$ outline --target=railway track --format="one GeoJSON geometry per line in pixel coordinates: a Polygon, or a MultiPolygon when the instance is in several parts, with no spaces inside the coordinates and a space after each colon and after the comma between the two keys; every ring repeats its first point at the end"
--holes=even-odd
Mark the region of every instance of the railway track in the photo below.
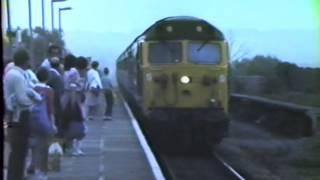
{"type": "Polygon", "coordinates": [[[179,156],[175,155],[160,155],[160,159],[162,166],[163,170],[166,175],[168,180],[216,180],[246,180],[238,173],[220,157],[216,154],[212,155],[206,154],[208,155],[187,155],[189,156],[183,155],[179,156]]]}
{"type": "MultiPolygon", "coordinates": [[[[216,154],[208,153],[201,153],[197,154],[191,153],[192,154],[184,153],[178,153],[173,150],[173,154],[162,153],[162,150],[158,149],[154,146],[151,146],[152,150],[155,155],[158,162],[160,163],[161,169],[165,176],[165,180],[246,180],[238,173],[220,157],[216,154]]],[[[136,118],[139,119],[143,118],[133,108],[133,113],[136,118]]],[[[144,130],[143,134],[144,133],[150,144],[152,144],[152,140],[144,130]]],[[[141,125],[138,120],[139,125],[141,125]]]]}

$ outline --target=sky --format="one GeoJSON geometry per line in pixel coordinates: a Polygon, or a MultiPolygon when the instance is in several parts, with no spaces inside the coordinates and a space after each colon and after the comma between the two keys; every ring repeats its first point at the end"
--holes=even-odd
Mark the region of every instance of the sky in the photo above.
{"type": "MultiPolygon", "coordinates": [[[[206,20],[223,31],[228,38],[232,37],[234,44],[234,49],[237,49],[240,45],[248,52],[247,56],[251,57],[258,54],[277,56],[281,59],[303,66],[320,67],[320,44],[317,46],[317,23],[320,19],[316,19],[315,13],[314,2],[319,0],[214,0],[104,0],[68,0],[65,2],[54,3],[55,11],[55,27],[58,28],[58,8],[67,7],[72,7],[72,10],[63,12],[62,17],[62,26],[64,30],[64,36],[67,46],[74,54],[79,55],[90,56],[106,65],[114,65],[115,60],[119,55],[133,39],[156,21],[168,16],[185,15],[198,17],[206,20]]],[[[10,0],[11,4],[11,21],[14,28],[18,26],[24,28],[28,28],[28,0],[10,0]]],[[[41,0],[31,0],[32,6],[32,11],[33,27],[37,26],[41,26],[41,0]]],[[[51,21],[50,0],[45,0],[45,21],[47,29],[51,29],[51,21]]]]}

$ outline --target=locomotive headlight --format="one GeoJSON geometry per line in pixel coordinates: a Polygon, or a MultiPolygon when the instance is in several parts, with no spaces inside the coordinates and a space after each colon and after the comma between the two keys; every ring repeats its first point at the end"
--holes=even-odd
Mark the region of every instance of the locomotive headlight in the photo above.
{"type": "Polygon", "coordinates": [[[191,78],[187,76],[183,76],[180,78],[180,82],[184,84],[187,84],[191,82],[191,78]]]}
{"type": "Polygon", "coordinates": [[[219,83],[225,83],[226,81],[226,76],[224,75],[220,75],[219,78],[219,83]]]}
{"type": "Polygon", "coordinates": [[[202,26],[197,26],[196,29],[197,32],[202,32],[203,30],[202,26]]]}
{"type": "Polygon", "coordinates": [[[173,30],[172,26],[167,26],[166,29],[167,32],[172,32],[173,30]]]}

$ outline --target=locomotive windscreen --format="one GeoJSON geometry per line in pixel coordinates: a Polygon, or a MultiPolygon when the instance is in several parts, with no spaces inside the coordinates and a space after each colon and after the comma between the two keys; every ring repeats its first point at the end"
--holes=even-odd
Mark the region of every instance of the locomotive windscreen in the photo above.
{"type": "Polygon", "coordinates": [[[188,45],[188,51],[187,49],[188,55],[188,59],[191,63],[198,64],[219,64],[221,61],[222,60],[221,55],[221,49],[219,44],[209,43],[205,43],[193,42],[189,44],[188,45]]]}
{"type": "Polygon", "coordinates": [[[182,44],[177,42],[161,42],[159,43],[151,43],[149,47],[149,62],[153,64],[168,64],[177,63],[181,62],[182,58],[182,44]]]}

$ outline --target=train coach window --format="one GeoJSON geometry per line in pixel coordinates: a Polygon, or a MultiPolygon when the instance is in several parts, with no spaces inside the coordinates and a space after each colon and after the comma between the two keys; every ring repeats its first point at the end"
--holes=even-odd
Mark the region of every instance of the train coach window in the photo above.
{"type": "Polygon", "coordinates": [[[178,63],[181,62],[182,56],[182,47],[181,43],[171,42],[166,42],[164,43],[154,43],[150,44],[149,49],[149,61],[150,63],[159,64],[178,63]]]}
{"type": "Polygon", "coordinates": [[[190,62],[198,64],[219,64],[221,61],[221,50],[219,45],[210,43],[203,45],[203,43],[192,43],[188,45],[188,58],[190,62]]]}

